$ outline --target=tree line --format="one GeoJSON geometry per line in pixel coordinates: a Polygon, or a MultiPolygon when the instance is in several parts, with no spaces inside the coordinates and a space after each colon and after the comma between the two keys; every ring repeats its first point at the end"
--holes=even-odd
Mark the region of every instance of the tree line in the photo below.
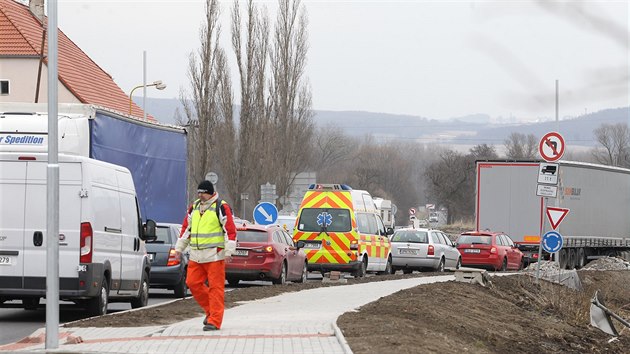
{"type": "MultiPolygon", "coordinates": [[[[318,183],[345,183],[355,188],[368,190],[373,196],[391,199],[402,211],[429,202],[448,209],[448,222],[471,220],[474,215],[475,161],[499,159],[518,160],[538,160],[538,137],[515,132],[505,139],[501,154],[494,145],[480,144],[463,153],[451,147],[394,140],[379,143],[373,136],[349,137],[338,126],[316,127],[313,121],[311,89],[305,71],[308,55],[308,16],[300,0],[279,0],[274,22],[265,8],[248,1],[244,9],[237,0],[230,10],[230,44],[226,47],[221,44],[220,8],[218,0],[206,0],[206,16],[200,30],[200,49],[190,54],[188,72],[190,88],[181,92],[180,98],[185,110],[178,118],[179,123],[188,127],[189,194],[193,198],[197,183],[203,179],[208,171],[217,171],[221,177],[222,198],[229,201],[237,213],[242,209],[240,193],[248,193],[250,200],[256,201],[261,198],[259,186],[268,182],[275,184],[278,197],[289,196],[296,174],[303,172],[316,172],[318,183]],[[227,58],[230,52],[236,59],[239,100],[235,99],[235,91],[227,58]]],[[[569,159],[630,168],[630,133],[626,124],[603,124],[592,133],[599,145],[587,154],[573,154],[569,159]]]]}

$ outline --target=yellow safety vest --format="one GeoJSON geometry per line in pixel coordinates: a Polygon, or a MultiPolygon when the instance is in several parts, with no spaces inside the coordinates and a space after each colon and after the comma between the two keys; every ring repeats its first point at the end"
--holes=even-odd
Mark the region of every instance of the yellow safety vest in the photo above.
{"type": "Polygon", "coordinates": [[[220,247],[225,248],[224,231],[215,211],[216,206],[216,202],[214,203],[201,215],[199,208],[200,202],[201,201],[197,200],[194,203],[194,207],[192,212],[191,227],[191,238],[190,247],[199,250],[216,247],[220,247]]]}

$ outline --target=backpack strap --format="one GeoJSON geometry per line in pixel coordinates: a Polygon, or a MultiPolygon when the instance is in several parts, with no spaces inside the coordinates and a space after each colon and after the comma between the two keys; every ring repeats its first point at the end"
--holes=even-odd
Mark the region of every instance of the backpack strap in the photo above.
{"type": "Polygon", "coordinates": [[[221,226],[223,226],[220,215],[219,208],[221,207],[222,201],[219,197],[216,201],[215,208],[216,215],[219,222],[221,226]]]}

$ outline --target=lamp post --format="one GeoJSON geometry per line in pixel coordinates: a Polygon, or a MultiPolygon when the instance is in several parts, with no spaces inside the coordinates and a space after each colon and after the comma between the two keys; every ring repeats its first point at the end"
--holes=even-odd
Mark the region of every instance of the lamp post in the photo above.
{"type": "MultiPolygon", "coordinates": [[[[129,97],[129,113],[131,116],[132,110],[132,96],[134,91],[139,88],[146,87],[154,86],[155,88],[159,90],[163,90],[166,88],[166,84],[163,84],[161,80],[157,80],[150,84],[144,85],[139,85],[134,87],[131,91],[129,97]]],[[[145,107],[143,107],[144,111],[145,107]]]]}

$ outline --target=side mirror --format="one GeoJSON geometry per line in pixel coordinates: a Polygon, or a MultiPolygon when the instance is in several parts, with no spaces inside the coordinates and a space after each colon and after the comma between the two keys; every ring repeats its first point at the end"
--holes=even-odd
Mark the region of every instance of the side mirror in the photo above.
{"type": "Polygon", "coordinates": [[[300,240],[301,241],[298,241],[296,245],[298,249],[304,248],[305,246],[305,242],[300,240]]]}
{"type": "Polygon", "coordinates": [[[143,232],[140,236],[141,239],[147,242],[152,242],[157,240],[156,231],[156,224],[154,220],[148,219],[144,225],[143,230],[143,232]]]}
{"type": "Polygon", "coordinates": [[[389,235],[393,235],[394,232],[393,228],[389,227],[386,230],[386,234],[389,235]]]}

